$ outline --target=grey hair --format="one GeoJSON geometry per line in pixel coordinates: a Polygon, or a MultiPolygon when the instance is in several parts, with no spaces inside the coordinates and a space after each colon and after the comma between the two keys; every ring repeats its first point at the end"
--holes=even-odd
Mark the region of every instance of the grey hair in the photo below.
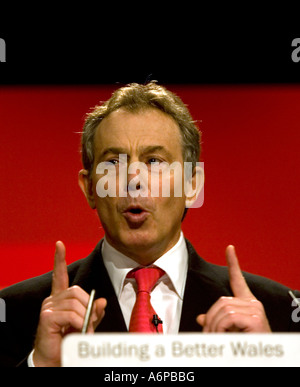
{"type": "Polygon", "coordinates": [[[187,107],[178,96],[153,81],[145,85],[133,83],[118,89],[113,93],[110,99],[94,108],[92,112],[87,114],[82,134],[81,143],[82,162],[84,167],[88,172],[90,177],[94,163],[94,136],[97,128],[104,118],[113,112],[121,108],[133,113],[138,112],[145,109],[154,108],[158,109],[172,117],[178,125],[181,133],[182,147],[183,158],[184,162],[192,162],[193,168],[199,160],[201,148],[200,141],[201,137],[201,133],[193,120],[187,107]]]}

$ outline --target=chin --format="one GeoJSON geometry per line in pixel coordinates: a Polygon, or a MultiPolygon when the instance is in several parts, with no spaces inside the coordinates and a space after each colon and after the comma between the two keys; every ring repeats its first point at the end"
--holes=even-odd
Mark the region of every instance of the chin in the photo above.
{"type": "Polygon", "coordinates": [[[154,234],[154,232],[150,233],[146,231],[136,230],[132,230],[129,232],[125,233],[125,234],[122,238],[123,244],[128,246],[144,248],[150,247],[157,243],[157,239],[154,234]]]}
{"type": "Polygon", "coordinates": [[[145,254],[150,253],[160,245],[160,240],[157,236],[155,231],[149,232],[150,231],[134,230],[130,230],[130,232],[123,233],[119,240],[125,252],[126,250],[131,255],[138,255],[140,256],[145,254]]]}

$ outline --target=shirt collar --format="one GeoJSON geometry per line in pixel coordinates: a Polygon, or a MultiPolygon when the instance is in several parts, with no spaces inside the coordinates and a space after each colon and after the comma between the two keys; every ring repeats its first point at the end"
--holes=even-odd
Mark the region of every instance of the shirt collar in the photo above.
{"type": "MultiPolygon", "coordinates": [[[[178,242],[168,251],[154,262],[155,266],[159,267],[165,271],[172,283],[177,293],[182,300],[185,284],[188,260],[188,253],[183,233],[181,232],[178,242]]],[[[108,272],[118,299],[119,299],[123,288],[125,279],[129,271],[140,266],[137,262],[117,250],[109,244],[105,237],[102,246],[102,253],[104,264],[108,272]]]]}

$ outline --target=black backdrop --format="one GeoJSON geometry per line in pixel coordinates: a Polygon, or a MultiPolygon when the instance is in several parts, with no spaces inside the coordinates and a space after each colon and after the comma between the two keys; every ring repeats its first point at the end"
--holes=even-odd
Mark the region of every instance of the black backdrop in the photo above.
{"type": "Polygon", "coordinates": [[[238,12],[229,19],[227,15],[222,18],[221,22],[213,17],[207,21],[207,16],[196,9],[185,13],[179,8],[176,17],[171,14],[160,15],[154,6],[145,18],[145,11],[136,16],[122,16],[122,9],[117,17],[113,14],[99,13],[94,15],[92,9],[88,10],[89,18],[81,17],[74,19],[71,13],[60,16],[60,9],[49,16],[47,8],[30,16],[19,11],[19,18],[15,19],[16,12],[5,13],[0,14],[0,37],[6,41],[6,63],[0,63],[0,84],[125,84],[131,82],[146,82],[153,79],[163,84],[183,84],[290,83],[300,83],[300,62],[292,61],[292,52],[297,48],[292,46],[292,41],[296,38],[300,38],[300,24],[296,17],[294,21],[290,18],[297,15],[297,10],[289,9],[289,16],[275,17],[269,14],[259,19],[255,14],[246,21],[245,16],[248,11],[243,11],[242,17],[238,12]]]}

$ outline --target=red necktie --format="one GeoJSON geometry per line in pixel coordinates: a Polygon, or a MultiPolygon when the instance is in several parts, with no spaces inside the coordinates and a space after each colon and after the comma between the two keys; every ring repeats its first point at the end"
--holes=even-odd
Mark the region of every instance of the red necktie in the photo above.
{"type": "Polygon", "coordinates": [[[149,268],[142,268],[128,272],[130,273],[126,276],[130,278],[135,278],[137,283],[138,288],[137,292],[136,301],[132,311],[130,323],[129,328],[129,332],[163,332],[162,326],[161,322],[153,308],[150,302],[150,293],[154,286],[158,280],[164,273],[162,269],[155,267],[151,267],[149,268]],[[156,322],[160,322],[155,324],[155,318],[156,322]]]}

